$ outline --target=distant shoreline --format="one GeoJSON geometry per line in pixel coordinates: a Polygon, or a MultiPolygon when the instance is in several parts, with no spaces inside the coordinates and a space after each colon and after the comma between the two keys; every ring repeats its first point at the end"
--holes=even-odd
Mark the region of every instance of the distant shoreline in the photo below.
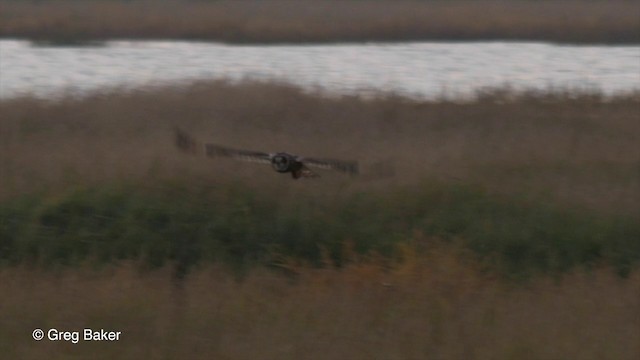
{"type": "Polygon", "coordinates": [[[423,41],[534,41],[577,44],[640,44],[640,2],[624,0],[600,1],[563,0],[542,2],[496,0],[474,1],[404,1],[346,0],[259,1],[255,0],[203,2],[176,0],[158,2],[135,0],[126,2],[99,0],[86,2],[73,0],[28,2],[13,0],[0,0],[0,38],[24,39],[63,45],[75,45],[104,40],[187,40],[210,41],[239,44],[286,44],[423,41]]]}

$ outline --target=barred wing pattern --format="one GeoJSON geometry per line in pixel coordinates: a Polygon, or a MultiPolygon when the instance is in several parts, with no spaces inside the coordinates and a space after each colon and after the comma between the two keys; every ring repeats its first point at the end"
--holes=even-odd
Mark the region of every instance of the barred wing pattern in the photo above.
{"type": "Polygon", "coordinates": [[[332,159],[323,159],[305,158],[301,158],[301,161],[307,166],[319,168],[329,170],[334,170],[344,172],[349,174],[354,175],[358,174],[358,166],[357,162],[336,160],[332,159]]]}
{"type": "Polygon", "coordinates": [[[213,144],[205,144],[205,154],[210,157],[220,156],[233,158],[239,160],[259,163],[266,164],[271,164],[271,155],[267,153],[254,151],[241,150],[230,148],[225,147],[213,144]]]}

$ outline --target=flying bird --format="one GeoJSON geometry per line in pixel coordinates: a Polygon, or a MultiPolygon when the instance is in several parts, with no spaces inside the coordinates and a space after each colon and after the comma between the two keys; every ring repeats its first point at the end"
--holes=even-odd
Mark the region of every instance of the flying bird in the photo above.
{"type": "Polygon", "coordinates": [[[290,173],[293,179],[318,177],[320,175],[308,168],[311,167],[328,170],[333,170],[353,175],[358,175],[358,163],[354,161],[346,161],[331,159],[323,159],[304,157],[284,152],[268,153],[264,152],[235,149],[210,143],[198,144],[189,134],[177,128],[175,130],[175,142],[177,147],[183,151],[195,154],[203,151],[206,156],[211,157],[228,157],[233,159],[271,165],[274,170],[280,173],[290,173]]]}

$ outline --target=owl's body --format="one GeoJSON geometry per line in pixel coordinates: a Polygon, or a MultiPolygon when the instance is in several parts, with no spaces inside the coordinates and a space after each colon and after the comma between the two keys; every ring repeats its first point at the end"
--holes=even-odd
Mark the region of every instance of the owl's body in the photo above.
{"type": "MultiPolygon", "coordinates": [[[[204,154],[210,157],[217,157],[219,156],[233,158],[239,160],[262,163],[271,165],[274,170],[280,173],[291,173],[292,178],[297,179],[302,177],[306,178],[319,177],[318,174],[310,170],[307,166],[315,167],[328,170],[335,170],[354,175],[358,173],[358,166],[357,162],[328,159],[323,159],[307,158],[283,152],[270,153],[242,150],[234,149],[213,144],[204,144],[204,154]]],[[[185,152],[197,153],[199,146],[193,138],[181,130],[176,129],[176,145],[185,152]]]]}

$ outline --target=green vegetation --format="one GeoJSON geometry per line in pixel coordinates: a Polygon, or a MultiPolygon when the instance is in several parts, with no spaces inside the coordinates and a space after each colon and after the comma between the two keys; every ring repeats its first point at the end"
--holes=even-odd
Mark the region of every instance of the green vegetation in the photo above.
{"type": "Polygon", "coordinates": [[[625,275],[640,262],[640,223],[619,217],[598,217],[573,211],[560,210],[544,204],[533,204],[490,195],[476,188],[458,185],[427,184],[386,194],[360,192],[329,201],[300,196],[284,201],[277,194],[259,193],[240,186],[213,187],[194,192],[178,187],[166,187],[160,191],[134,187],[106,188],[71,191],[61,196],[33,196],[4,203],[0,207],[0,259],[12,264],[32,262],[66,264],[127,260],[142,260],[153,267],[175,262],[180,276],[189,268],[201,262],[223,262],[238,268],[248,265],[275,265],[282,257],[302,260],[317,265],[341,265],[355,253],[364,254],[374,251],[386,257],[396,256],[400,245],[411,244],[428,248],[433,239],[455,240],[515,276],[537,271],[563,271],[576,266],[609,264],[625,275]]]}
{"type": "Polygon", "coordinates": [[[144,0],[123,1],[103,0],[86,1],[62,0],[36,1],[2,0],[0,4],[0,37],[31,39],[37,43],[66,45],[95,44],[95,40],[118,39],[174,39],[220,41],[234,43],[294,43],[372,41],[421,41],[518,40],[578,43],[640,43],[640,23],[637,0],[592,1],[576,0],[533,1],[519,0],[401,1],[355,0],[322,0],[272,1],[250,0],[197,1],[179,0],[158,1],[144,0]]]}

